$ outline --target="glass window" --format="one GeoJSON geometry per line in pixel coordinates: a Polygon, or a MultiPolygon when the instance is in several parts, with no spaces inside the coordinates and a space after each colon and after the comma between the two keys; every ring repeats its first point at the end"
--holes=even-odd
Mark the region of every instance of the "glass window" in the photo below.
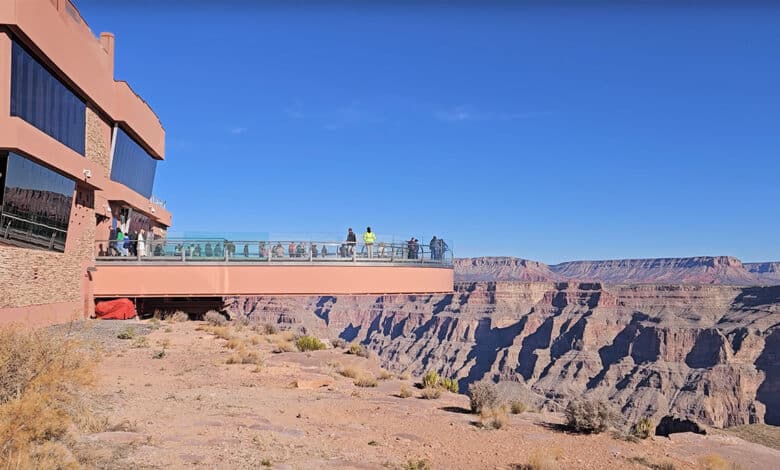
{"type": "Polygon", "coordinates": [[[55,139],[82,155],[85,153],[85,136],[86,106],[83,102],[18,43],[14,40],[12,49],[11,116],[18,116],[55,139]]]}
{"type": "Polygon", "coordinates": [[[24,244],[60,252],[64,252],[75,186],[75,182],[57,173],[14,153],[0,154],[0,183],[3,189],[0,205],[0,240],[13,240],[24,244]]]}
{"type": "Polygon", "coordinates": [[[127,186],[147,198],[151,198],[157,164],[157,160],[153,158],[134,140],[119,127],[117,132],[113,159],[111,169],[111,179],[127,186]]]}

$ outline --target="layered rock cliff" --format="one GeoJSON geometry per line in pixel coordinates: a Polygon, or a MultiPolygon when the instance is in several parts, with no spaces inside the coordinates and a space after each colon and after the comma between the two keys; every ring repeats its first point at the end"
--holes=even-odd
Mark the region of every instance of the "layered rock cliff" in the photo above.
{"type": "Polygon", "coordinates": [[[509,257],[486,257],[457,259],[455,263],[457,281],[589,281],[610,284],[714,284],[740,286],[780,284],[780,262],[756,263],[742,263],[739,259],[728,256],[709,257],[604,260],[600,261],[572,261],[549,266],[539,262],[509,257]]]}
{"type": "Polygon", "coordinates": [[[256,321],[282,323],[366,344],[389,369],[421,374],[430,368],[457,378],[462,389],[475,380],[489,379],[515,383],[530,402],[563,407],[570,399],[583,395],[609,399],[629,421],[650,413],[658,420],[667,415],[686,416],[709,425],[726,426],[757,422],[780,423],[780,287],[736,287],[697,285],[641,285],[608,287],[598,283],[566,282],[476,282],[457,284],[455,292],[447,295],[310,297],[282,298],[257,297],[227,299],[229,311],[256,321]]]}

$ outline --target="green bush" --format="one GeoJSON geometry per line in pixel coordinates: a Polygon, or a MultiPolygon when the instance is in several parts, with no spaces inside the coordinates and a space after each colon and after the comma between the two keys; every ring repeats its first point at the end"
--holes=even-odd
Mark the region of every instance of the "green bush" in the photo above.
{"type": "Polygon", "coordinates": [[[312,336],[302,336],[297,339],[295,343],[297,348],[302,352],[320,350],[326,349],[325,344],[317,338],[312,336]]]}
{"type": "Polygon", "coordinates": [[[439,386],[440,381],[440,377],[438,373],[430,369],[422,378],[422,384],[423,388],[431,388],[439,386]]]}
{"type": "Polygon", "coordinates": [[[602,401],[580,399],[571,401],[567,406],[565,411],[566,423],[568,427],[577,432],[589,434],[596,434],[605,431],[609,426],[613,418],[613,414],[606,402],[602,401]]]}
{"type": "Polygon", "coordinates": [[[446,390],[450,391],[452,393],[459,393],[459,388],[458,384],[456,380],[452,378],[441,378],[440,383],[441,387],[442,387],[446,390]]]}
{"type": "Polygon", "coordinates": [[[473,413],[481,413],[483,409],[493,409],[497,408],[500,402],[499,395],[496,385],[493,383],[485,381],[474,383],[469,386],[467,394],[470,399],[470,406],[473,413]]]}

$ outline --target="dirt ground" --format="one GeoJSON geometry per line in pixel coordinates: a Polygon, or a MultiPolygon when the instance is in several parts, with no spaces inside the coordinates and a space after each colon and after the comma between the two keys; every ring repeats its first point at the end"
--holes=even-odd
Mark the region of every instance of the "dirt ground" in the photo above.
{"type": "Polygon", "coordinates": [[[272,354],[278,336],[230,327],[230,333],[250,351],[258,353],[262,364],[227,364],[233,353],[227,342],[202,329],[204,322],[128,322],[97,322],[74,330],[73,334],[102,344],[104,359],[98,364],[100,380],[93,393],[96,412],[107,417],[115,430],[84,436],[77,450],[92,465],[99,468],[167,468],[382,469],[422,468],[445,469],[519,469],[536,460],[538,469],[647,469],[670,463],[677,469],[702,468],[701,457],[717,455],[746,469],[779,469],[780,451],[723,434],[704,436],[677,433],[671,439],[655,437],[636,443],[613,438],[609,433],[588,436],[568,434],[554,426],[562,421],[560,414],[529,412],[509,416],[509,425],[497,430],[478,427],[479,417],[468,412],[469,398],[445,391],[439,399],[421,399],[414,378],[380,380],[376,388],[360,388],[337,370],[349,366],[378,375],[381,370],[374,360],[346,354],[343,349],[272,354]],[[406,399],[396,396],[404,384],[415,395],[406,399]],[[423,460],[430,466],[409,467],[423,460]],[[117,339],[122,331],[130,339],[117,339]]]}

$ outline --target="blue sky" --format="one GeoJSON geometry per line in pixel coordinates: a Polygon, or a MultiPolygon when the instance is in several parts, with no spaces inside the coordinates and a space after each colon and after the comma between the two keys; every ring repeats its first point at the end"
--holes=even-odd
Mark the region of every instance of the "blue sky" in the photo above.
{"type": "Polygon", "coordinates": [[[238,232],[340,239],[350,226],[362,231],[369,224],[382,238],[441,235],[453,245],[457,256],[511,255],[554,263],[563,260],[729,254],[745,260],[780,260],[780,8],[767,3],[643,2],[516,3],[250,2],[174,2],[83,0],[76,3],[94,32],[111,31],[116,34],[116,78],[128,81],[157,111],[167,132],[167,160],[158,166],[155,190],[174,214],[174,232],[238,232]]]}

